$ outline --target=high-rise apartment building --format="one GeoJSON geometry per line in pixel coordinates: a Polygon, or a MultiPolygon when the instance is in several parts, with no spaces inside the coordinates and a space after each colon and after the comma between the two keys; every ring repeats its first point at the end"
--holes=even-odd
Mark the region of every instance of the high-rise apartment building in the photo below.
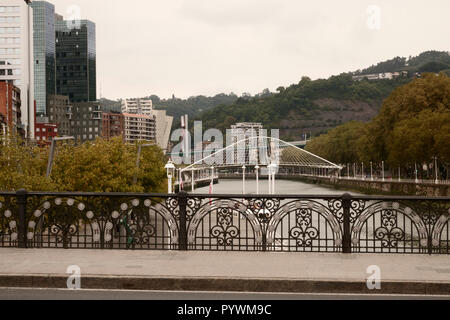
{"type": "Polygon", "coordinates": [[[36,117],[47,116],[47,96],[52,95],[56,93],[55,66],[56,51],[55,42],[55,8],[53,4],[45,1],[33,1],[31,5],[33,9],[34,49],[34,94],[36,102],[36,117]]]}
{"type": "Polygon", "coordinates": [[[59,19],[55,21],[56,37],[56,91],[58,95],[63,95],[68,96],[71,102],[81,102],[96,101],[97,97],[96,88],[96,28],[93,22],[86,20],[67,21],[59,19]]]}
{"type": "Polygon", "coordinates": [[[156,124],[154,116],[142,115],[138,114],[124,113],[125,135],[125,142],[132,143],[138,141],[151,141],[156,142],[156,124]]]}
{"type": "Polygon", "coordinates": [[[145,115],[154,117],[155,120],[156,132],[155,140],[159,147],[165,151],[167,151],[168,147],[173,120],[173,117],[167,116],[166,111],[164,110],[157,110],[153,109],[152,100],[146,99],[132,99],[126,100],[125,98],[122,102],[122,112],[124,113],[145,115]]]}
{"type": "Polygon", "coordinates": [[[122,102],[122,112],[125,113],[129,113],[147,115],[151,115],[153,108],[152,100],[148,99],[123,99],[122,102]]]}
{"type": "Polygon", "coordinates": [[[34,94],[33,45],[33,13],[30,5],[31,1],[17,0],[0,0],[0,80],[8,81],[16,86],[20,89],[21,103],[21,120],[25,130],[25,136],[29,138],[34,138],[34,127],[35,117],[34,94]]]}

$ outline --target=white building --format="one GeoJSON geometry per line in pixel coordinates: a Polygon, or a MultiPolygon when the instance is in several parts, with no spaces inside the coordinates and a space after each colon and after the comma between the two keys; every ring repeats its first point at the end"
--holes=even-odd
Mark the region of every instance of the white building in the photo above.
{"type": "Polygon", "coordinates": [[[34,139],[35,116],[34,99],[33,45],[33,14],[31,6],[31,1],[17,0],[0,0],[0,81],[12,81],[21,91],[21,121],[24,126],[26,137],[34,139]]]}
{"type": "Polygon", "coordinates": [[[153,108],[152,100],[142,99],[123,99],[122,102],[122,113],[130,113],[146,115],[151,115],[153,108]]]}
{"type": "Polygon", "coordinates": [[[404,72],[401,74],[398,72],[385,72],[387,73],[383,73],[371,74],[354,76],[351,78],[355,81],[360,81],[364,79],[373,80],[378,80],[387,79],[391,80],[400,76],[401,75],[404,75],[404,72]]]}
{"type": "Polygon", "coordinates": [[[161,149],[167,151],[169,142],[172,125],[173,121],[173,117],[167,116],[166,110],[154,110],[153,107],[152,100],[142,99],[127,100],[123,99],[122,102],[122,113],[127,114],[136,114],[154,117],[155,121],[156,129],[156,142],[161,149]]]}
{"type": "Polygon", "coordinates": [[[173,120],[173,117],[167,115],[165,110],[154,110],[150,113],[155,117],[156,125],[156,141],[158,145],[164,152],[168,152],[168,147],[173,120]]]}
{"type": "Polygon", "coordinates": [[[141,141],[156,142],[156,124],[154,116],[143,115],[130,113],[123,113],[124,117],[124,127],[125,141],[128,143],[133,143],[136,141],[141,141]]]}

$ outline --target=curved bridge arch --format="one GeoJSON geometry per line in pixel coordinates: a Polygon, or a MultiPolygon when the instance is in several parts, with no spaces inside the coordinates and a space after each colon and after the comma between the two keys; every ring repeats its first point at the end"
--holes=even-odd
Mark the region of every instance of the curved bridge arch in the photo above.
{"type": "Polygon", "coordinates": [[[181,173],[199,169],[213,167],[217,168],[240,167],[244,165],[249,167],[258,165],[265,166],[275,162],[280,167],[287,166],[292,167],[292,166],[312,168],[319,168],[333,170],[340,170],[342,167],[292,144],[284,141],[277,138],[264,136],[252,136],[241,140],[208,155],[200,160],[198,160],[186,167],[180,169],[181,173]],[[237,159],[236,153],[240,151],[243,158],[237,159]]]}

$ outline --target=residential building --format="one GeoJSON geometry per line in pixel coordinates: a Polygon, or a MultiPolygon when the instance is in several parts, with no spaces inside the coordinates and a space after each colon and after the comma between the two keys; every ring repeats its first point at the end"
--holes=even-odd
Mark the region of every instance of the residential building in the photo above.
{"type": "Polygon", "coordinates": [[[120,113],[116,113],[112,112],[109,113],[103,112],[102,117],[102,136],[103,138],[108,139],[118,136],[125,138],[124,133],[124,115],[120,113]]]}
{"type": "Polygon", "coordinates": [[[74,137],[76,141],[81,143],[94,140],[102,134],[102,113],[100,105],[98,102],[80,102],[76,103],[72,103],[72,105],[69,135],[74,137]]]}
{"type": "Polygon", "coordinates": [[[96,85],[96,28],[93,22],[86,20],[66,21],[59,18],[55,21],[56,37],[56,91],[58,95],[64,95],[69,97],[70,102],[88,102],[97,100],[96,85]]]}
{"type": "Polygon", "coordinates": [[[152,100],[148,99],[123,99],[122,102],[122,112],[125,113],[130,113],[146,115],[152,115],[151,113],[153,109],[153,107],[152,100]]]}
{"type": "Polygon", "coordinates": [[[58,135],[58,127],[56,123],[49,123],[49,119],[46,117],[40,117],[36,119],[36,126],[35,139],[39,145],[50,145],[53,138],[57,137],[58,135]]]}
{"type": "Polygon", "coordinates": [[[46,1],[33,1],[31,5],[33,9],[33,23],[34,39],[33,43],[34,61],[34,94],[36,102],[36,117],[47,116],[47,96],[56,94],[55,65],[56,52],[55,41],[55,9],[54,5],[46,1]]]}
{"type": "Polygon", "coordinates": [[[16,86],[20,89],[21,107],[21,120],[25,130],[25,136],[28,138],[34,138],[34,124],[35,114],[34,97],[33,42],[33,14],[31,6],[31,1],[17,0],[0,0],[0,81],[4,80],[8,81],[16,86]]]}
{"type": "Polygon", "coordinates": [[[122,113],[137,114],[151,116],[155,117],[156,135],[156,142],[160,148],[166,152],[168,149],[168,145],[169,143],[171,130],[173,122],[173,117],[167,116],[166,110],[157,110],[153,109],[152,100],[148,99],[131,99],[127,100],[125,98],[122,102],[122,113]]]}
{"type": "Polygon", "coordinates": [[[125,135],[125,142],[129,143],[133,143],[136,141],[151,141],[156,142],[156,121],[154,116],[142,115],[140,114],[124,113],[125,135]]]}
{"type": "Polygon", "coordinates": [[[48,118],[49,122],[57,124],[59,136],[63,137],[66,136],[70,136],[72,131],[71,129],[72,111],[72,107],[67,96],[55,95],[49,95],[47,98],[47,110],[48,118]]]}
{"type": "Polygon", "coordinates": [[[173,117],[167,115],[165,110],[151,110],[153,111],[149,114],[155,116],[156,126],[156,142],[161,149],[165,152],[169,151],[168,150],[168,146],[173,122],[173,117]]]}
{"type": "Polygon", "coordinates": [[[387,79],[391,80],[398,77],[403,76],[403,77],[407,76],[407,72],[403,71],[404,72],[389,72],[372,74],[362,75],[353,76],[352,79],[355,81],[360,81],[364,79],[371,80],[378,80],[387,79]]]}
{"type": "Polygon", "coordinates": [[[2,119],[1,132],[4,133],[9,128],[18,133],[23,134],[23,127],[21,124],[21,93],[19,88],[15,86],[11,83],[6,81],[0,81],[0,115],[2,119]]]}

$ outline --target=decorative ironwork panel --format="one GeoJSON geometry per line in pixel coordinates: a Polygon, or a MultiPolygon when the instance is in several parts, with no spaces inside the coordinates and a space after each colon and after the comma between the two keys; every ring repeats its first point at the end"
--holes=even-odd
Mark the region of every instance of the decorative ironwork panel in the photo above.
{"type": "Polygon", "coordinates": [[[337,196],[294,196],[290,195],[267,197],[252,196],[200,195],[191,196],[185,193],[175,195],[52,193],[26,192],[22,190],[16,193],[0,192],[0,247],[99,249],[173,250],[267,251],[312,252],[450,254],[450,198],[337,196]]]}
{"type": "Polygon", "coordinates": [[[18,247],[18,226],[17,205],[15,196],[4,195],[0,195],[0,247],[18,247]]]}
{"type": "Polygon", "coordinates": [[[190,250],[208,250],[231,251],[254,251],[262,249],[263,238],[263,234],[259,220],[254,213],[249,207],[249,203],[245,203],[234,199],[203,199],[203,203],[192,218],[188,227],[188,245],[190,250]]]}
{"type": "Polygon", "coordinates": [[[114,198],[96,196],[92,197],[47,197],[36,207],[32,208],[27,224],[27,231],[28,247],[60,248],[117,249],[176,249],[178,242],[178,226],[169,209],[158,200],[143,198],[114,198]]]}
{"type": "Polygon", "coordinates": [[[419,214],[412,209],[398,202],[378,202],[371,205],[361,214],[353,225],[352,236],[352,242],[354,251],[361,252],[386,253],[426,253],[428,249],[428,229],[419,214]]]}
{"type": "MultiPolygon", "coordinates": [[[[324,204],[314,200],[296,200],[283,205],[277,213],[272,218],[267,230],[267,246],[268,250],[277,251],[327,252],[332,252],[341,251],[342,243],[342,234],[341,225],[336,214],[324,205],[324,204]]],[[[337,208],[333,205],[332,208],[337,208]]]]}

